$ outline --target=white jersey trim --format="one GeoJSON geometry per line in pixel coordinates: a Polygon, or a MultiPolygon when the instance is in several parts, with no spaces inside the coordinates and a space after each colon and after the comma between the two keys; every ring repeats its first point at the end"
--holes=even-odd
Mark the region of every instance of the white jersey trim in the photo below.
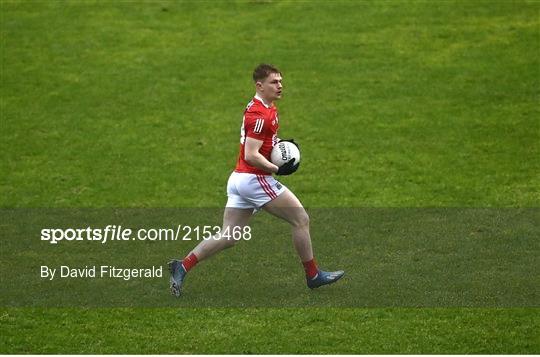
{"type": "Polygon", "coordinates": [[[272,108],[271,107],[271,105],[267,105],[261,97],[260,97],[258,93],[256,93],[254,97],[254,98],[258,100],[268,109],[272,108]]]}

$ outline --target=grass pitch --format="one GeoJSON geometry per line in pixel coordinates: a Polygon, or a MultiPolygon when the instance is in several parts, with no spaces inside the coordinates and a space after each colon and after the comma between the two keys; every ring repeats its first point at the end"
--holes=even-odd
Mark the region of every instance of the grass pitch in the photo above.
{"type": "MultiPolygon", "coordinates": [[[[283,180],[308,207],[538,207],[540,200],[540,115],[538,106],[540,77],[540,5],[534,1],[414,2],[179,2],[53,2],[1,1],[1,124],[1,207],[221,207],[225,201],[225,182],[236,158],[242,110],[253,94],[249,71],[259,62],[272,62],[284,71],[285,98],[279,103],[282,137],[294,137],[301,145],[304,160],[300,172],[283,180]]],[[[538,303],[529,308],[363,308],[93,309],[1,308],[1,353],[487,353],[538,353],[538,303]]],[[[331,239],[326,239],[318,251],[332,250],[331,239]]]]}

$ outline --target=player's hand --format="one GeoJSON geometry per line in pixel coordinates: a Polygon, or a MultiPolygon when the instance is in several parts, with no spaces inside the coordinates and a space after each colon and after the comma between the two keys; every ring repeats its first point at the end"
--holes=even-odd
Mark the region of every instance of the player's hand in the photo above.
{"type": "Polygon", "coordinates": [[[291,160],[284,164],[280,167],[279,168],[276,174],[286,176],[284,175],[289,175],[297,171],[300,164],[301,163],[294,164],[294,163],[296,159],[292,158],[291,160]]]}
{"type": "Polygon", "coordinates": [[[293,144],[299,149],[299,145],[293,140],[295,139],[280,139],[279,142],[291,142],[293,144]]]}

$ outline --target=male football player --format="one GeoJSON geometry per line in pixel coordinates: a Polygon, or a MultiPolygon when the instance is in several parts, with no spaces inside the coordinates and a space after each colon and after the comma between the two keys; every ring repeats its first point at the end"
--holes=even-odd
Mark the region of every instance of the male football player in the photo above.
{"type": "Polygon", "coordinates": [[[171,293],[177,297],[181,295],[183,281],[187,273],[199,262],[226,248],[233,246],[238,241],[232,238],[231,232],[247,225],[254,211],[262,209],[290,223],[292,230],[292,237],[295,249],[304,267],[307,285],[311,289],[336,282],[344,275],[344,271],[327,272],[319,269],[313,255],[309,226],[309,217],[298,198],[286,187],[273,178],[272,174],[281,175],[289,175],[295,172],[300,165],[293,159],[279,167],[270,161],[270,155],[273,147],[279,140],[277,134],[279,126],[279,118],[274,102],[282,97],[282,73],[275,67],[268,64],[260,64],[253,73],[256,94],[245,110],[241,127],[240,148],[236,168],[228,180],[227,189],[228,200],[224,212],[221,234],[200,242],[183,260],[173,260],[169,262],[171,293]]]}

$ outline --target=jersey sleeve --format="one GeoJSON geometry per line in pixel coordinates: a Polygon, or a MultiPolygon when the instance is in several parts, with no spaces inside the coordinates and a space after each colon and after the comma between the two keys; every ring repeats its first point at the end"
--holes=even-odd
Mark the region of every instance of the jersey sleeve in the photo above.
{"type": "Polygon", "coordinates": [[[264,117],[263,113],[259,111],[247,111],[245,114],[244,125],[245,133],[246,137],[250,137],[259,140],[264,140],[266,134],[266,130],[268,130],[268,126],[264,117]]]}

